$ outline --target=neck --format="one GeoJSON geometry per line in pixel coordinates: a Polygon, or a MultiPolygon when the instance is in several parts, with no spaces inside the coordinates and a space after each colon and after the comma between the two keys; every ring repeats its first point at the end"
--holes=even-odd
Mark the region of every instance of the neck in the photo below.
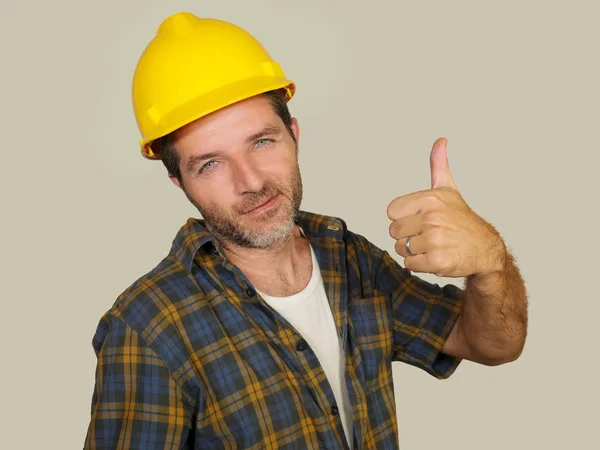
{"type": "Polygon", "coordinates": [[[222,242],[223,249],[228,259],[242,271],[248,277],[250,281],[263,291],[273,289],[274,284],[280,283],[284,285],[295,286],[301,286],[306,283],[307,274],[312,270],[308,240],[302,234],[299,227],[295,225],[288,237],[277,243],[267,248],[242,248],[226,242],[222,242]]]}
{"type": "Polygon", "coordinates": [[[234,264],[241,268],[251,267],[260,270],[264,270],[289,264],[293,260],[296,255],[298,241],[304,239],[299,228],[296,224],[287,237],[266,248],[252,248],[240,247],[229,242],[222,241],[221,244],[228,259],[234,264]]]}

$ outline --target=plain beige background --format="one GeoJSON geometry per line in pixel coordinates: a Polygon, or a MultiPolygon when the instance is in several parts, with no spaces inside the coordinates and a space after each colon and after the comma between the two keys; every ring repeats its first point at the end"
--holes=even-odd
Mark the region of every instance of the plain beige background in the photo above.
{"type": "MultiPolygon", "coordinates": [[[[598,169],[600,5],[594,1],[308,1],[267,0],[253,1],[3,1],[0,7],[0,74],[2,238],[1,410],[0,449],[81,449],[88,425],[96,359],[90,343],[98,321],[123,289],[152,267],[167,253],[176,231],[195,210],[167,178],[162,163],[143,160],[136,145],[139,138],[131,107],[129,85],[137,59],[164,17],[181,10],[223,19],[245,27],[262,41],[299,88],[289,107],[301,123],[301,166],[305,188],[303,209],[343,217],[351,229],[365,235],[382,248],[393,251],[385,208],[394,197],[430,187],[428,154],[436,137],[447,136],[451,168],[462,195],[479,214],[496,225],[519,261],[530,295],[530,336],[520,361],[493,369],[465,362],[451,379],[439,382],[420,370],[398,363],[394,371],[401,447],[405,449],[599,449],[598,327],[599,321],[598,169]]],[[[442,283],[463,281],[423,276],[442,283]]]]}

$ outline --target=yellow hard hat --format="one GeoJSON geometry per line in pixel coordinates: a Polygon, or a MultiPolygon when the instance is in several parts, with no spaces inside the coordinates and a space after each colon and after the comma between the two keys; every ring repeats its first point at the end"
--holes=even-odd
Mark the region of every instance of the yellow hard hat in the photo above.
{"type": "Polygon", "coordinates": [[[280,66],[253,36],[238,26],[216,19],[200,18],[190,13],[185,12],[172,15],[162,22],[154,38],[145,49],[137,64],[133,79],[132,94],[135,117],[142,136],[140,143],[142,154],[149,159],[161,159],[151,148],[151,142],[197,119],[236,102],[272,90],[281,89],[285,92],[284,101],[289,101],[295,93],[295,83],[287,78],[280,66]]]}

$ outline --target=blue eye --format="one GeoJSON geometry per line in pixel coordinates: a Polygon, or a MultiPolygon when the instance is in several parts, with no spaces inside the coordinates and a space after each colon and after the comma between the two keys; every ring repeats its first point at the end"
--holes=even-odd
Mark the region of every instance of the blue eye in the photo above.
{"type": "Polygon", "coordinates": [[[256,141],[256,146],[261,147],[262,147],[268,144],[273,141],[271,139],[263,138],[256,141]]]}
{"type": "Polygon", "coordinates": [[[209,170],[213,168],[216,163],[216,161],[210,161],[205,164],[204,164],[200,170],[200,173],[204,172],[205,170],[209,170]]]}

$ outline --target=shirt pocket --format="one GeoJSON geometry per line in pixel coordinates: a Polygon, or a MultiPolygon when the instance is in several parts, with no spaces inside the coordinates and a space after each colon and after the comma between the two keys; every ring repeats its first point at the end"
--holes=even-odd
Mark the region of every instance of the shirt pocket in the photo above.
{"type": "Polygon", "coordinates": [[[391,376],[391,367],[393,343],[393,335],[392,331],[393,321],[389,294],[378,291],[374,291],[374,296],[353,298],[350,302],[350,319],[352,323],[352,334],[353,340],[360,353],[365,379],[365,389],[378,384],[378,380],[384,377],[391,376]]]}

